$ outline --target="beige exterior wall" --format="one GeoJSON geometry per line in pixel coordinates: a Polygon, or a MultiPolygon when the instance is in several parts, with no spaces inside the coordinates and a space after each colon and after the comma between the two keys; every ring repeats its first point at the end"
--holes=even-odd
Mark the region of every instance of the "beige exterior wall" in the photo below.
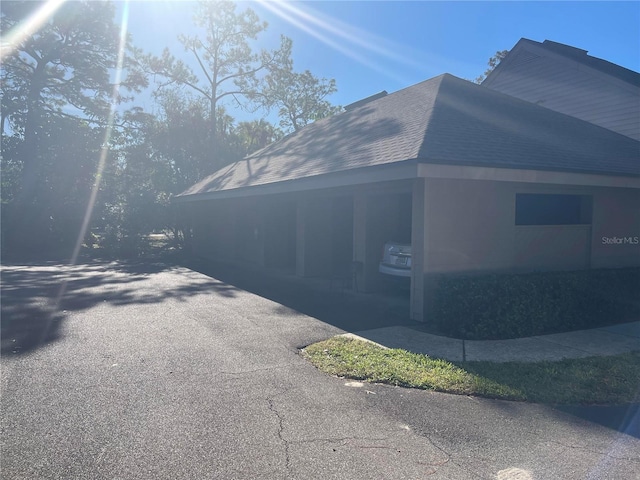
{"type": "Polygon", "coordinates": [[[462,180],[426,179],[425,212],[428,251],[425,252],[427,271],[431,273],[472,271],[477,270],[501,270],[509,267],[513,252],[513,230],[514,206],[511,198],[512,190],[497,182],[485,182],[462,180]]]}
{"type": "Polygon", "coordinates": [[[568,270],[575,269],[640,265],[640,245],[634,242],[634,237],[640,237],[640,189],[613,189],[596,187],[547,185],[525,183],[427,178],[425,196],[426,239],[425,244],[425,273],[464,273],[490,271],[568,270]],[[592,195],[593,201],[592,225],[515,225],[515,197],[519,193],[592,195]],[[617,240],[603,241],[603,237],[623,239],[617,240]]]}
{"type": "Polygon", "coordinates": [[[490,272],[522,272],[552,270],[576,270],[590,268],[612,268],[640,266],[640,189],[580,186],[481,180],[426,178],[414,188],[414,202],[424,200],[424,210],[414,204],[413,232],[414,268],[412,274],[411,319],[428,322],[432,303],[432,287],[441,274],[464,274],[490,272]],[[590,225],[516,225],[516,193],[588,195],[592,197],[592,220],[590,225]]]}
{"type": "Polygon", "coordinates": [[[595,192],[594,197],[591,263],[591,268],[613,268],[629,266],[640,266],[640,189],[600,189],[595,192]]]}
{"type": "Polygon", "coordinates": [[[412,257],[412,266],[410,292],[410,318],[415,321],[424,321],[427,314],[425,304],[429,302],[424,297],[432,290],[426,287],[425,279],[427,280],[425,272],[429,271],[429,266],[426,262],[426,257],[425,253],[429,251],[428,236],[426,214],[428,210],[426,207],[426,179],[422,178],[418,178],[413,182],[412,193],[412,227],[411,231],[412,257]]]}
{"type": "Polygon", "coordinates": [[[522,225],[515,227],[513,239],[514,245],[513,265],[514,269],[521,269],[527,271],[552,270],[576,270],[588,268],[590,257],[591,225],[567,225],[563,226],[557,225],[550,226],[544,225],[522,225]]]}

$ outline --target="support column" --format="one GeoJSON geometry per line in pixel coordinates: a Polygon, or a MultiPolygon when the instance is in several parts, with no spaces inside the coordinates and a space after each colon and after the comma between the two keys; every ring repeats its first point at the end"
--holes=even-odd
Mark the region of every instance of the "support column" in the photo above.
{"type": "Polygon", "coordinates": [[[367,199],[365,194],[361,192],[355,192],[353,198],[353,261],[361,263],[362,267],[356,270],[356,283],[360,291],[367,291],[366,275],[364,266],[366,261],[366,239],[367,199]]]}
{"type": "Polygon", "coordinates": [[[423,178],[419,178],[414,181],[412,196],[412,265],[410,299],[410,318],[415,321],[425,322],[425,274],[427,271],[427,255],[428,251],[427,247],[426,214],[426,180],[423,178]]]}

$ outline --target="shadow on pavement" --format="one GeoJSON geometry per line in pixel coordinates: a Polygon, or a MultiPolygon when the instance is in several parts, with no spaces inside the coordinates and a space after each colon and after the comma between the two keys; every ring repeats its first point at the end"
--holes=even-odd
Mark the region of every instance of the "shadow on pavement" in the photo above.
{"type": "MultiPolygon", "coordinates": [[[[226,264],[200,259],[187,259],[182,264],[186,267],[234,286],[278,303],[283,306],[310,316],[346,331],[352,332],[399,325],[419,328],[420,324],[409,319],[409,307],[408,294],[404,292],[391,292],[387,294],[374,294],[356,293],[342,284],[332,285],[329,279],[310,279],[297,277],[292,274],[226,264]]],[[[278,313],[286,313],[286,309],[277,306],[278,313]]]]}
{"type": "MultiPolygon", "coordinates": [[[[358,294],[340,289],[331,289],[328,279],[302,279],[291,274],[272,272],[246,267],[241,267],[197,259],[190,259],[182,263],[186,267],[271,300],[281,304],[276,307],[278,313],[284,316],[292,314],[291,310],[301,312],[346,331],[355,332],[366,337],[366,330],[400,325],[423,331],[425,325],[409,320],[409,306],[406,292],[397,295],[389,294],[358,294]]],[[[640,439],[640,419],[639,404],[623,406],[557,406],[552,408],[559,412],[563,412],[590,422],[601,425],[640,439]]],[[[509,408],[511,402],[497,402],[503,408],[509,408]]]]}
{"type": "Polygon", "coordinates": [[[159,303],[169,299],[185,300],[196,295],[214,293],[226,296],[234,296],[237,288],[214,280],[186,281],[177,285],[170,282],[164,289],[145,289],[142,283],[148,276],[181,268],[169,263],[149,262],[93,261],[84,264],[70,265],[58,262],[41,262],[29,264],[3,264],[1,272],[0,354],[24,354],[59,339],[62,325],[69,313],[89,309],[105,302],[112,305],[146,304],[159,303]]]}
{"type": "Polygon", "coordinates": [[[574,416],[624,433],[640,439],[640,404],[630,404],[632,405],[609,406],[558,406],[556,409],[574,416]]]}

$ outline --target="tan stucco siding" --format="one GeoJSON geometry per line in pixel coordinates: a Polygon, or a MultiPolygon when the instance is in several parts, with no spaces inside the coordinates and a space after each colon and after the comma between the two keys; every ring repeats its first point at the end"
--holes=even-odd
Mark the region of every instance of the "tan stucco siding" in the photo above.
{"type": "Polygon", "coordinates": [[[533,270],[576,270],[588,268],[589,264],[589,249],[591,237],[591,226],[587,225],[547,226],[516,226],[514,233],[514,250],[513,265],[514,269],[533,270]]]}
{"type": "Polygon", "coordinates": [[[426,230],[428,251],[424,252],[426,272],[431,273],[482,270],[502,270],[510,266],[510,260],[513,256],[512,225],[514,214],[511,198],[512,190],[503,183],[462,180],[427,179],[425,199],[426,230]]]}
{"type": "Polygon", "coordinates": [[[425,274],[440,273],[496,271],[567,270],[587,268],[632,266],[640,264],[640,246],[634,240],[640,236],[640,192],[636,189],[615,189],[594,187],[549,185],[509,182],[438,179],[428,178],[426,182],[425,203],[426,234],[425,249],[425,274]],[[516,196],[521,193],[590,195],[593,200],[592,224],[578,225],[516,225],[515,218],[516,196]],[[603,241],[603,237],[619,239],[603,241]]]}
{"type": "Polygon", "coordinates": [[[591,262],[592,268],[613,268],[629,266],[640,266],[640,190],[634,189],[600,189],[595,192],[594,199],[591,262]]]}

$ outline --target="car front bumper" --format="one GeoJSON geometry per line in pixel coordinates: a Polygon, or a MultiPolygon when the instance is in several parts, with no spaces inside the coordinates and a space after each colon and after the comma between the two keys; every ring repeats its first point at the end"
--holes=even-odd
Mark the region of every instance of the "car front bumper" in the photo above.
{"type": "Polygon", "coordinates": [[[411,267],[401,267],[390,265],[383,263],[379,263],[379,272],[388,275],[403,277],[411,277],[411,267]]]}

